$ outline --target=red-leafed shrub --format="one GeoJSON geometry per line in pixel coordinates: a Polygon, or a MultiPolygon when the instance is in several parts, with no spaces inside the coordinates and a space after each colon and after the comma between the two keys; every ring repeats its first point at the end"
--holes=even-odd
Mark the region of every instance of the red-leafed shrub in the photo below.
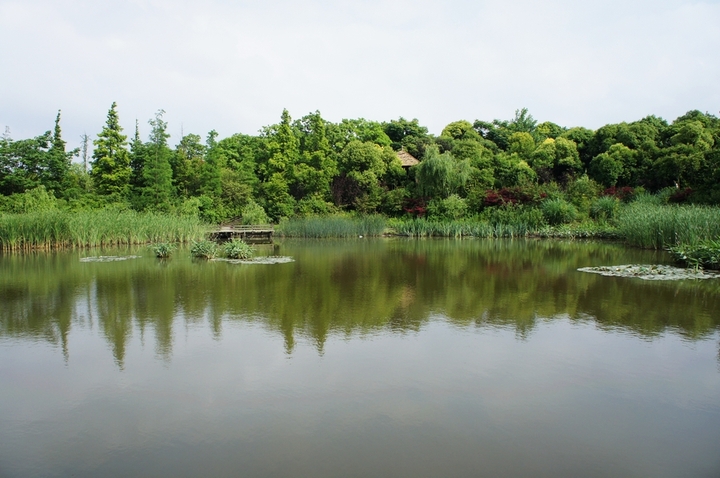
{"type": "Polygon", "coordinates": [[[679,189],[675,192],[668,198],[668,202],[673,203],[682,203],[687,201],[693,192],[691,188],[688,187],[683,189],[679,189]]]}
{"type": "Polygon", "coordinates": [[[611,186],[613,187],[608,188],[603,192],[603,196],[610,196],[615,197],[619,199],[624,202],[628,202],[634,198],[635,192],[634,188],[627,186],[619,188],[615,186],[611,186]]]}
{"type": "Polygon", "coordinates": [[[545,198],[546,194],[543,192],[539,192],[523,189],[519,187],[514,187],[510,188],[503,188],[499,190],[487,190],[483,204],[485,207],[489,207],[507,205],[518,205],[535,203],[545,198]]]}
{"type": "Polygon", "coordinates": [[[403,208],[405,212],[416,217],[424,217],[427,212],[427,203],[425,198],[410,198],[405,201],[403,208]]]}

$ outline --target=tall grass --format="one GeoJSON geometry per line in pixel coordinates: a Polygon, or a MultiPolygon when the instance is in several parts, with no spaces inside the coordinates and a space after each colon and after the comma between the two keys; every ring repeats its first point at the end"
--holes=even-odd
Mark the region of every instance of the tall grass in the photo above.
{"type": "Polygon", "coordinates": [[[354,216],[336,216],[296,218],[281,222],[275,229],[275,234],[284,237],[311,238],[345,238],[363,236],[380,236],[384,232],[386,221],[384,217],[376,215],[355,217],[354,216]]]}
{"type": "Polygon", "coordinates": [[[618,233],[629,244],[641,247],[659,249],[681,244],[691,245],[720,237],[720,208],[694,205],[690,206],[660,205],[642,202],[629,204],[618,216],[618,233]]]}
{"type": "Polygon", "coordinates": [[[173,216],[159,213],[109,210],[91,210],[74,212],[52,211],[23,214],[8,214],[0,215],[0,250],[20,250],[58,248],[68,247],[72,248],[153,243],[154,242],[187,242],[204,237],[208,228],[196,218],[187,216],[173,216]]]}
{"type": "Polygon", "coordinates": [[[512,223],[499,223],[493,224],[487,221],[469,220],[450,220],[402,219],[393,221],[389,224],[398,235],[413,237],[477,237],[481,238],[504,237],[523,237],[538,231],[524,222],[512,223]]]}

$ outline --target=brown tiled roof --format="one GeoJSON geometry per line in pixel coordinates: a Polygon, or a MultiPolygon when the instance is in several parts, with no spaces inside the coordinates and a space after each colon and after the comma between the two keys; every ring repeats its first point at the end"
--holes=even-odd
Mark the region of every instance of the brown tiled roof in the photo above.
{"type": "Polygon", "coordinates": [[[410,167],[419,164],[419,161],[409,153],[403,150],[397,152],[397,155],[401,162],[403,167],[410,167]]]}

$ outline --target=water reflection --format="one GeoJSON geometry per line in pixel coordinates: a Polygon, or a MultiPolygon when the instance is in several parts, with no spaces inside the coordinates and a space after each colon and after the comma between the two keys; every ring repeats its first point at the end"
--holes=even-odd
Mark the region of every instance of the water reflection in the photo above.
{"type": "Polygon", "coordinates": [[[106,263],[82,263],[80,257],[111,253],[107,251],[0,256],[0,337],[18,340],[44,340],[61,346],[66,357],[73,352],[68,333],[74,327],[98,329],[109,344],[117,364],[122,368],[129,339],[135,334],[154,338],[157,355],[169,360],[172,355],[174,328],[207,323],[217,339],[222,336],[223,324],[234,321],[254,322],[282,336],[286,353],[292,353],[299,339],[310,340],[321,354],[330,334],[350,336],[385,332],[400,333],[418,330],[436,317],[463,327],[512,327],[519,339],[526,339],[542,320],[564,317],[579,321],[594,321],[599,328],[620,329],[649,339],[668,330],[693,340],[711,335],[719,326],[720,281],[648,282],[576,272],[579,267],[634,263],[659,263],[668,260],[662,252],[632,250],[610,243],[515,240],[364,240],[360,241],[289,241],[281,244],[281,254],[294,257],[296,262],[272,265],[233,264],[190,260],[186,251],[179,251],[171,261],[159,262],[146,250],[121,251],[145,256],[139,259],[106,263]]]}

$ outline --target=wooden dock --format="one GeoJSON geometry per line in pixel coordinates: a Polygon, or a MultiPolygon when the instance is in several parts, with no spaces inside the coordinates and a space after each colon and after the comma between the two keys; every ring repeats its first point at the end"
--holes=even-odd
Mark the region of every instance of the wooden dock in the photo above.
{"type": "Polygon", "coordinates": [[[241,239],[247,243],[262,244],[273,244],[274,225],[227,225],[215,230],[210,233],[210,238],[220,242],[225,242],[234,239],[241,239]]]}

